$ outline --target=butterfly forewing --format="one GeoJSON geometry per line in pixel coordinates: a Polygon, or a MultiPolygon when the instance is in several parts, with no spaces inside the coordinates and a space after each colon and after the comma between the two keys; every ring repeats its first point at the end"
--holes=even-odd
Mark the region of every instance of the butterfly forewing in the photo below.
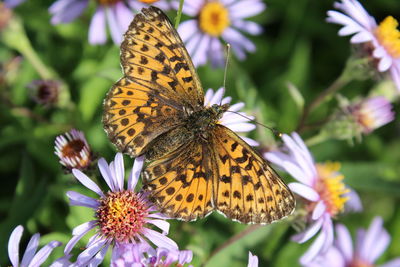
{"type": "Polygon", "coordinates": [[[141,154],[143,150],[154,138],[176,126],[179,121],[179,104],[145,84],[146,83],[134,82],[124,78],[115,84],[108,94],[104,102],[104,106],[103,125],[111,141],[117,146],[119,150],[132,156],[137,156],[141,154]]]}
{"type": "Polygon", "coordinates": [[[212,144],[215,161],[216,180],[214,182],[214,204],[216,209],[232,219],[245,223],[270,223],[287,216],[293,211],[295,204],[294,197],[288,188],[281,179],[267,163],[258,153],[233,132],[224,126],[217,124],[212,133],[212,144]]]}
{"type": "Polygon", "coordinates": [[[178,99],[182,105],[190,106],[194,109],[203,106],[204,96],[200,81],[190,58],[179,36],[176,31],[172,26],[167,16],[160,9],[153,7],[142,10],[142,13],[136,15],[128,30],[125,35],[125,38],[121,46],[121,63],[126,76],[130,79],[140,79],[148,81],[152,83],[161,90],[167,91],[172,98],[178,99]]]}

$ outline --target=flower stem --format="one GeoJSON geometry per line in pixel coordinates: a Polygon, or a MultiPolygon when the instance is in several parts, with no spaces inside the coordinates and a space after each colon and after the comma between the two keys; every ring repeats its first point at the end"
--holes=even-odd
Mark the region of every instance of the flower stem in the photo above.
{"type": "Polygon", "coordinates": [[[175,29],[177,29],[179,25],[181,18],[182,12],[184,1],[185,0],[180,0],[179,5],[179,9],[178,7],[177,14],[175,20],[175,29]]]}
{"type": "Polygon", "coordinates": [[[304,141],[308,147],[315,145],[316,145],[323,142],[329,138],[328,136],[321,131],[321,132],[314,136],[304,141]]]}
{"type": "Polygon", "coordinates": [[[42,79],[55,79],[56,75],[54,71],[48,68],[41,60],[33,48],[28,38],[21,22],[19,18],[13,17],[10,21],[6,29],[3,33],[3,42],[9,46],[15,49],[25,57],[32,65],[42,79]]]}
{"type": "Polygon", "coordinates": [[[221,251],[232,244],[249,234],[255,231],[261,227],[263,226],[259,224],[254,224],[247,227],[247,228],[240,232],[235,235],[222,244],[213,251],[208,258],[202,265],[203,266],[205,266],[206,262],[221,251]]]}

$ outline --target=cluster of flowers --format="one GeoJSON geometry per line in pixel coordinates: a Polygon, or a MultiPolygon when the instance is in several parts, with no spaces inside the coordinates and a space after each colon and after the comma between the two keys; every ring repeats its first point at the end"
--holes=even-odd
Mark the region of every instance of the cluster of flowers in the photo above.
{"type": "MultiPolygon", "coordinates": [[[[224,0],[218,1],[196,0],[185,0],[182,12],[192,18],[181,24],[178,30],[196,66],[202,65],[210,61],[215,66],[223,66],[224,60],[224,48],[221,40],[231,44],[234,54],[241,60],[246,57],[246,52],[255,52],[255,46],[242,32],[253,35],[258,35],[263,31],[260,25],[244,19],[260,14],[266,7],[262,0],[224,0]]],[[[133,18],[134,14],[150,4],[166,11],[179,8],[179,0],[125,0],[100,0],[96,2],[97,6],[89,27],[89,44],[104,44],[107,40],[107,24],[113,42],[118,45],[122,42],[123,36],[133,18]]],[[[58,0],[48,8],[52,16],[51,23],[55,24],[68,23],[80,16],[89,5],[90,0],[58,0]]],[[[5,0],[7,7],[13,7],[20,4],[25,0],[5,0]]]]}

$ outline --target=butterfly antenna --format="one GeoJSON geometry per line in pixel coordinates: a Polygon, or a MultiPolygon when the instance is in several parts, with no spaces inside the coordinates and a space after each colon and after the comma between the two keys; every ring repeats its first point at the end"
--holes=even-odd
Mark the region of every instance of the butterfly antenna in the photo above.
{"type": "MultiPolygon", "coordinates": [[[[224,73],[223,82],[223,87],[224,93],[226,90],[226,84],[227,74],[228,64],[229,66],[230,50],[231,48],[230,44],[226,44],[226,57],[224,73]]],[[[222,105],[222,101],[223,99],[222,97],[219,105],[222,105]]]]}
{"type": "Polygon", "coordinates": [[[257,124],[266,128],[272,132],[276,137],[281,138],[283,134],[276,129],[274,128],[272,128],[261,123],[256,121],[256,120],[250,118],[238,112],[228,110],[225,112],[231,112],[236,114],[247,119],[250,122],[257,124]]]}

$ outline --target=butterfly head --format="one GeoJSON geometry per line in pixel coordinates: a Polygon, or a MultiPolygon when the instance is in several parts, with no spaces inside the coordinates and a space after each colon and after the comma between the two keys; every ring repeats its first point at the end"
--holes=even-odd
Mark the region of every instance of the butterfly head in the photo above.
{"type": "Polygon", "coordinates": [[[214,104],[211,106],[211,110],[213,111],[214,118],[215,116],[216,121],[220,120],[225,112],[229,109],[229,104],[224,104],[220,105],[216,104],[214,104]]]}

